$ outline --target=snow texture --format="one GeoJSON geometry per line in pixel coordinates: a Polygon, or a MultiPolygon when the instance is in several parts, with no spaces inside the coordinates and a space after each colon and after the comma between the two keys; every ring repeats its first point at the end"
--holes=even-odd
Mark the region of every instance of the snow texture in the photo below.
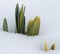
{"type": "Polygon", "coordinates": [[[0,3],[0,54],[59,54],[60,52],[60,0],[1,0],[0,3]],[[31,19],[35,19],[33,18],[37,15],[39,15],[41,20],[41,25],[39,35],[33,37],[29,36],[28,36],[21,34],[14,33],[15,31],[15,9],[16,3],[19,3],[20,8],[23,3],[26,7],[25,15],[26,17],[26,29],[27,27],[28,21],[31,19]],[[48,52],[44,51],[44,46],[43,45],[44,41],[47,41],[48,42],[49,50],[51,46],[53,42],[55,42],[57,46],[56,50],[50,50],[48,52]],[[3,21],[4,17],[6,17],[8,22],[9,32],[8,34],[8,32],[4,32],[2,31],[3,21]]]}

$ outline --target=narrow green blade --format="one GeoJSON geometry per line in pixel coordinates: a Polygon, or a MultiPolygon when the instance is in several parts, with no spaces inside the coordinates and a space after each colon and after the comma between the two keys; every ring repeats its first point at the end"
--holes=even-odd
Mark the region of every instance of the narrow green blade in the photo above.
{"type": "Polygon", "coordinates": [[[33,22],[32,18],[31,21],[30,19],[28,25],[27,30],[27,35],[29,33],[33,22]]]}
{"type": "Polygon", "coordinates": [[[3,25],[3,31],[8,31],[8,26],[6,18],[4,18],[3,25]]]}
{"type": "Polygon", "coordinates": [[[19,24],[18,24],[19,12],[19,7],[18,2],[16,5],[15,12],[16,24],[16,32],[18,32],[18,28],[19,24]]]}
{"type": "Polygon", "coordinates": [[[22,33],[25,34],[25,17],[24,15],[23,22],[22,29],[22,33]]]}
{"type": "Polygon", "coordinates": [[[25,10],[23,6],[23,4],[20,11],[20,13],[19,17],[20,21],[19,28],[20,26],[19,31],[21,34],[22,32],[23,29],[22,29],[25,22],[23,21],[25,21],[24,18],[24,14],[25,10]]]}

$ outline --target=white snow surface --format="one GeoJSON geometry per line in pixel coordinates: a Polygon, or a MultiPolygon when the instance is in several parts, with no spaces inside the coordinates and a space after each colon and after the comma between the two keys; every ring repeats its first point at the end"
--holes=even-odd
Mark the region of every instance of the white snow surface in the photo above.
{"type": "Polygon", "coordinates": [[[0,54],[60,54],[60,0],[1,0],[0,3],[0,54]],[[39,35],[35,36],[31,37],[33,36],[28,36],[21,34],[14,33],[15,31],[15,9],[16,3],[19,3],[19,6],[20,8],[23,3],[26,7],[25,15],[26,17],[26,29],[27,27],[28,21],[31,19],[35,19],[33,18],[37,15],[40,16],[41,22],[40,30],[39,35]],[[57,46],[56,50],[50,50],[48,52],[44,51],[44,46],[43,45],[44,41],[47,41],[48,42],[49,50],[52,44],[53,43],[55,42],[57,46]],[[3,24],[3,20],[5,16],[6,17],[8,22],[9,32],[3,32],[2,30],[3,26],[2,28],[3,24]]]}

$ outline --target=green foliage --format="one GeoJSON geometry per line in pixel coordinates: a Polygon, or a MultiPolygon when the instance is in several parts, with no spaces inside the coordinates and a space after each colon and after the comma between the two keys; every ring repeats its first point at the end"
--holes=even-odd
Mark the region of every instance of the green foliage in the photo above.
{"type": "Polygon", "coordinates": [[[19,14],[19,6],[20,5],[16,4],[15,13],[16,25],[16,32],[18,32],[18,28],[19,24],[18,22],[19,14]]]}
{"type": "MultiPolygon", "coordinates": [[[[37,15],[31,24],[33,25],[31,25],[29,30],[31,31],[27,32],[27,35],[33,36],[34,35],[38,35],[40,27],[40,17],[38,16],[37,15]]],[[[29,26],[28,25],[28,27],[29,27],[29,26]]]]}
{"type": "MultiPolygon", "coordinates": [[[[25,30],[25,15],[24,17],[25,9],[25,8],[22,4],[22,7],[21,7],[19,12],[19,5],[17,4],[15,9],[15,13],[16,23],[16,32],[19,33],[25,34],[26,33],[25,30]]],[[[38,16],[36,16],[34,20],[30,20],[27,28],[27,35],[32,35],[30,36],[34,35],[38,35],[40,26],[40,17],[38,16]]]]}
{"type": "Polygon", "coordinates": [[[25,31],[25,15],[24,17],[25,10],[25,6],[24,8],[23,4],[21,8],[19,12],[19,5],[17,3],[16,7],[15,12],[16,24],[16,32],[19,33],[23,33],[24,35],[25,31]]]}
{"type": "Polygon", "coordinates": [[[32,18],[31,21],[30,19],[28,25],[27,29],[27,33],[29,33],[30,30],[33,22],[32,18]]]}
{"type": "Polygon", "coordinates": [[[20,32],[21,33],[22,33],[23,27],[24,22],[25,24],[24,19],[24,9],[23,5],[22,5],[19,16],[20,22],[19,20],[20,26],[20,30],[19,28],[20,32]]]}
{"type": "Polygon", "coordinates": [[[4,18],[3,25],[3,31],[8,31],[8,26],[6,18],[4,18]]]}
{"type": "MultiPolygon", "coordinates": [[[[15,15],[16,27],[16,32],[19,33],[26,34],[31,36],[38,35],[39,34],[40,24],[40,17],[38,16],[36,16],[34,20],[30,20],[28,24],[27,31],[26,33],[25,30],[25,14],[24,16],[25,12],[25,6],[21,5],[23,6],[19,9],[19,6],[17,2],[15,10],[15,15]]],[[[3,29],[4,31],[8,31],[8,27],[6,18],[5,17],[3,24],[3,29]]]]}
{"type": "MultiPolygon", "coordinates": [[[[30,20],[28,24],[27,31],[26,33],[25,28],[25,14],[24,16],[25,12],[25,6],[23,6],[23,4],[21,8],[19,8],[18,2],[16,5],[15,12],[15,17],[16,27],[16,31],[15,32],[24,34],[32,36],[37,35],[39,34],[40,24],[40,17],[38,16],[36,16],[34,20],[30,20]]],[[[4,18],[3,25],[3,31],[8,31],[8,26],[6,18],[4,18]]]]}
{"type": "Polygon", "coordinates": [[[22,29],[22,33],[25,34],[25,17],[24,15],[23,22],[22,29]]]}

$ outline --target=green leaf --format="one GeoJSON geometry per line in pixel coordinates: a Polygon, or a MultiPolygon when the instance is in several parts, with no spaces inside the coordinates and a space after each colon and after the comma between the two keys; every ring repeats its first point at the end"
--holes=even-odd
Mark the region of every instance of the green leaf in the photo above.
{"type": "Polygon", "coordinates": [[[30,19],[28,25],[27,29],[27,33],[29,33],[30,30],[33,22],[32,18],[31,21],[30,19]]]}
{"type": "Polygon", "coordinates": [[[16,5],[15,12],[16,24],[16,32],[18,32],[19,22],[18,24],[19,12],[19,7],[18,2],[16,5]]]}
{"type": "Polygon", "coordinates": [[[4,18],[3,25],[3,31],[8,31],[8,26],[6,18],[4,18]]]}
{"type": "Polygon", "coordinates": [[[20,11],[19,20],[20,20],[19,23],[19,31],[21,34],[23,30],[23,26],[25,22],[24,13],[25,13],[25,9],[23,5],[22,6],[20,11]]]}
{"type": "Polygon", "coordinates": [[[32,35],[30,36],[38,35],[39,34],[40,24],[40,17],[38,16],[36,16],[33,22],[30,30],[27,35],[32,35]]]}
{"type": "Polygon", "coordinates": [[[24,15],[23,22],[22,29],[22,33],[25,34],[25,17],[24,15]]]}

